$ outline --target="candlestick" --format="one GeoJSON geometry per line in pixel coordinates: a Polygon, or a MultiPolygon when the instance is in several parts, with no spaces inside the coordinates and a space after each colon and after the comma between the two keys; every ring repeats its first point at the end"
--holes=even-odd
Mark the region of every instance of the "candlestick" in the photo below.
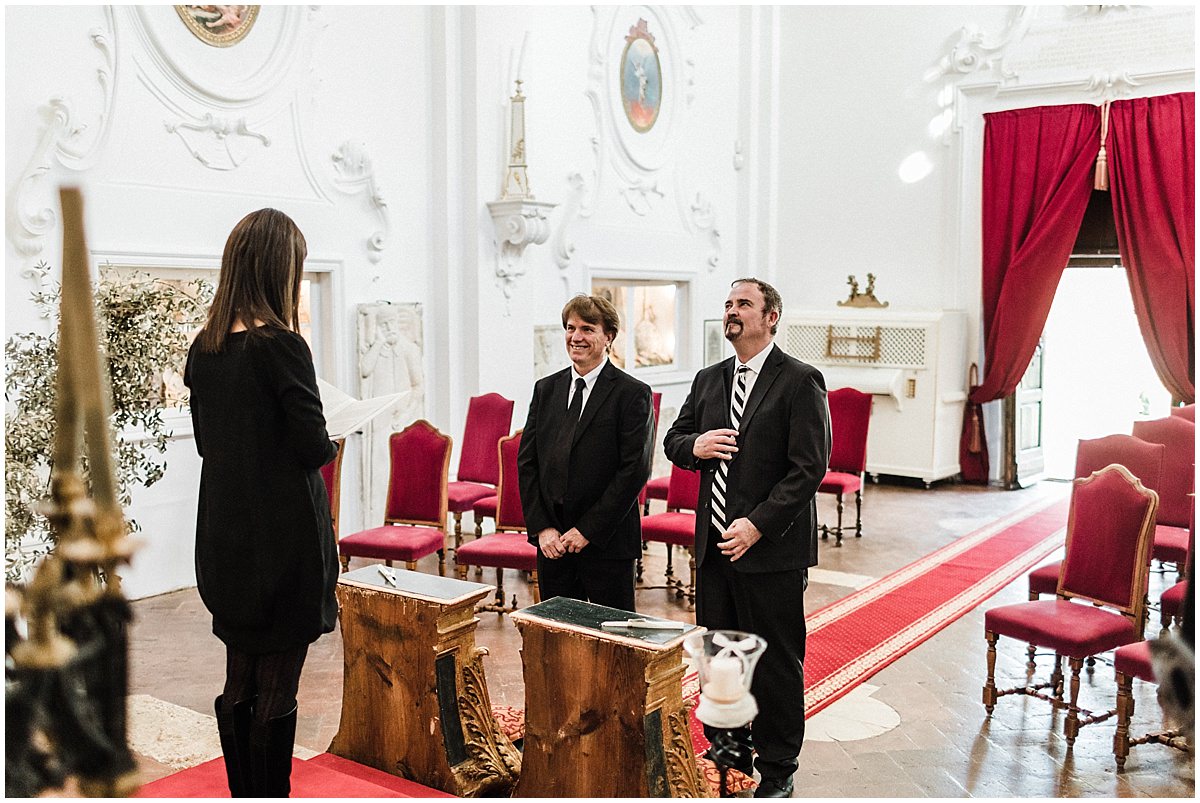
{"type": "Polygon", "coordinates": [[[524,65],[527,46],[529,38],[529,31],[526,30],[523,37],[519,61],[518,60],[517,80],[523,80],[524,76],[524,65]]]}

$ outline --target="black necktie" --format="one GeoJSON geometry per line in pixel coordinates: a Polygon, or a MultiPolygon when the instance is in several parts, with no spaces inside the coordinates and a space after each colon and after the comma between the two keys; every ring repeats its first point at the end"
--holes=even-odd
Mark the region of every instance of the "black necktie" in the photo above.
{"type": "Polygon", "coordinates": [[[586,384],[584,378],[576,378],[575,383],[575,390],[561,427],[559,428],[546,470],[548,474],[551,502],[561,504],[565,497],[570,454],[575,431],[582,412],[586,384]]]}

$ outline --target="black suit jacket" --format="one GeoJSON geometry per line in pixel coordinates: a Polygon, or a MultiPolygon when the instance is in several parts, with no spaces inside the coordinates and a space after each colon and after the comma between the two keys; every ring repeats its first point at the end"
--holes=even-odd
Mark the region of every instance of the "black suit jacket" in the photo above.
{"type": "Polygon", "coordinates": [[[567,425],[568,392],[573,379],[571,367],[539,380],[535,386],[518,454],[519,489],[530,543],[538,544],[537,534],[550,526],[564,532],[575,526],[590,543],[580,554],[609,559],[635,559],[640,553],[641,534],[638,496],[649,476],[652,451],[653,412],[650,387],[607,362],[587,399],[573,437],[562,516],[555,515],[544,471],[560,428],[567,425]]]}
{"type": "MultiPolygon", "coordinates": [[[[830,449],[830,431],[824,379],[818,370],[789,356],[776,346],[769,354],[746,402],[737,440],[738,451],[729,465],[726,506],[727,521],[746,516],[764,535],[731,566],[741,572],[764,572],[812,567],[817,563],[815,495],[827,469],[830,449]]],[[[667,457],[679,467],[702,470],[696,529],[696,563],[703,564],[709,545],[711,522],[711,490],[718,459],[699,460],[692,454],[696,437],[709,430],[730,427],[730,400],[736,357],[699,371],[679,415],[666,434],[664,443],[667,457]]]]}

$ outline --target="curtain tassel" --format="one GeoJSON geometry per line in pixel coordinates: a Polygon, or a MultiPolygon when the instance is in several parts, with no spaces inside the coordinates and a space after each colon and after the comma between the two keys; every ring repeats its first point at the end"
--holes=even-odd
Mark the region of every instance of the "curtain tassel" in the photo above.
{"type": "Polygon", "coordinates": [[[1101,120],[1100,145],[1096,163],[1094,189],[1108,191],[1109,185],[1106,146],[1109,122],[1110,101],[1105,101],[1101,106],[1101,120]]]}

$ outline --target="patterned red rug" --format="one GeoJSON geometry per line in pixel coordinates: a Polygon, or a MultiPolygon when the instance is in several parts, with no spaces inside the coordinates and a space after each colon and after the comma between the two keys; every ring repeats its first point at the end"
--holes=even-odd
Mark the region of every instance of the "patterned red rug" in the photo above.
{"type": "MultiPolygon", "coordinates": [[[[814,715],[999,591],[1063,544],[1069,499],[1052,499],[1035,503],[960,538],[950,544],[807,616],[807,659],[805,669],[805,717],[814,715]]],[[[708,746],[699,722],[691,718],[692,735],[698,752],[708,746]]],[[[698,698],[698,678],[693,674],[684,679],[684,699],[698,698]]]]}
{"type": "Polygon", "coordinates": [[[850,691],[853,687],[890,664],[999,591],[1063,544],[1069,499],[1042,501],[988,525],[805,617],[808,629],[805,694],[806,716],[813,715],[850,691]]]}

